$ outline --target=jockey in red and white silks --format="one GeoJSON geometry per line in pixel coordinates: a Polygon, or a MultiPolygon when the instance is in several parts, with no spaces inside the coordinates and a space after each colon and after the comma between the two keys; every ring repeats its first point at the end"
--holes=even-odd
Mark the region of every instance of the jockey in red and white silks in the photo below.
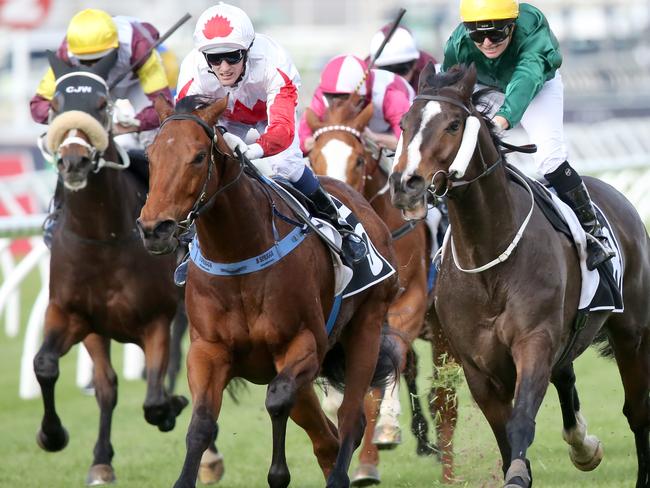
{"type": "MultiPolygon", "coordinates": [[[[199,19],[194,36],[195,47],[182,62],[179,75],[177,101],[188,95],[206,95],[217,98],[229,97],[227,110],[219,121],[229,132],[242,139],[250,147],[247,156],[251,159],[265,158],[275,174],[295,182],[302,176],[304,164],[299,146],[296,128],[298,91],[300,76],[288,53],[274,40],[264,34],[255,34],[252,30],[239,36],[237,41],[230,40],[227,46],[220,44],[212,49],[208,46],[218,38],[210,38],[210,29],[228,30],[235,24],[234,19],[219,14],[227,5],[219,5],[206,10],[199,19]],[[247,50],[244,59],[243,70],[238,80],[232,85],[224,86],[208,63],[204,53],[221,48],[230,51],[238,49],[247,50]]],[[[228,12],[238,13],[233,6],[228,12]]]]}
{"type": "Polygon", "coordinates": [[[228,107],[218,122],[228,130],[223,137],[231,149],[237,148],[249,159],[268,170],[275,176],[283,177],[312,201],[319,217],[327,219],[342,234],[342,257],[349,263],[358,262],[368,254],[364,242],[344,219],[339,218],[337,207],[303,158],[298,139],[296,111],[300,76],[288,53],[270,37],[256,33],[247,14],[239,8],[225,3],[220,3],[202,12],[194,32],[194,48],[182,62],[179,77],[177,101],[191,95],[202,95],[217,98],[228,96],[228,107]]]}
{"type": "MultiPolygon", "coordinates": [[[[356,89],[360,95],[365,96],[367,103],[373,103],[373,115],[368,125],[369,130],[366,134],[384,146],[394,149],[401,134],[399,124],[402,117],[408,110],[415,94],[413,89],[401,76],[380,69],[371,69],[365,81],[361,84],[366,68],[366,63],[354,55],[341,55],[333,58],[328,62],[322,72],[319,85],[316,90],[310,104],[310,108],[319,118],[323,117],[330,103],[328,99],[332,96],[352,94],[356,89]]],[[[305,153],[309,151],[313,145],[312,132],[303,113],[299,128],[301,147],[305,153]]]]}

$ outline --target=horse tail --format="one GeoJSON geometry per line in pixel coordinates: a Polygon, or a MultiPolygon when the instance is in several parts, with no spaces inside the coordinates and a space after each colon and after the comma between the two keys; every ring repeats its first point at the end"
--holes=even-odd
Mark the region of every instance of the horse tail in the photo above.
{"type": "MultiPolygon", "coordinates": [[[[395,331],[386,324],[382,327],[382,332],[380,338],[380,348],[374,373],[370,386],[375,387],[383,387],[390,383],[393,378],[399,378],[401,367],[401,359],[400,346],[397,340],[395,331]]],[[[343,347],[340,343],[336,343],[328,352],[325,357],[322,365],[320,375],[325,378],[330,386],[342,392],[344,391],[345,381],[345,353],[343,347]]]]}
{"type": "Polygon", "coordinates": [[[250,390],[247,382],[243,378],[236,377],[231,380],[226,387],[226,391],[231,399],[236,405],[240,404],[239,398],[241,393],[244,392],[248,393],[250,390]]]}
{"type": "Polygon", "coordinates": [[[592,345],[595,346],[599,355],[606,358],[614,358],[614,352],[609,341],[609,338],[605,329],[606,328],[601,328],[596,335],[593,341],[592,340],[592,345]]]}

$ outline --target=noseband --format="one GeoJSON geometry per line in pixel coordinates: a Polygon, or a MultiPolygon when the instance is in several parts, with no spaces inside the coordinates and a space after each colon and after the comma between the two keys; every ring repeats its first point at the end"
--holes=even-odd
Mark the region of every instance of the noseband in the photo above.
{"type": "Polygon", "coordinates": [[[208,164],[207,174],[202,186],[200,193],[185,219],[177,224],[182,231],[187,231],[193,223],[213,202],[215,198],[237,182],[241,176],[244,170],[243,162],[239,160],[240,171],[233,180],[219,188],[210,196],[208,196],[207,189],[208,184],[212,177],[213,171],[216,171],[216,164],[214,158],[214,153],[217,152],[225,156],[215,145],[216,134],[213,128],[207,123],[199,117],[193,114],[182,114],[174,114],[164,119],[160,126],[160,129],[171,120],[189,120],[199,124],[206,134],[210,139],[210,156],[208,164]]]}

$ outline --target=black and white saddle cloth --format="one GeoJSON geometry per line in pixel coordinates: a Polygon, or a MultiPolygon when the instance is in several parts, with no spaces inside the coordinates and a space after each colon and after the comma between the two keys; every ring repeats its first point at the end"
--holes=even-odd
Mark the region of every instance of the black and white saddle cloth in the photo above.
{"type": "MultiPolygon", "coordinates": [[[[616,256],[591,271],[586,268],[586,235],[572,209],[558,198],[553,190],[545,186],[539,181],[527,178],[534,195],[536,203],[557,231],[564,234],[574,242],[579,256],[582,279],[581,292],[578,310],[583,312],[596,311],[609,311],[617,313],[623,312],[624,308],[622,289],[622,256],[619,243],[606,216],[598,206],[594,204],[600,221],[612,247],[616,252],[616,256]]],[[[508,171],[515,171],[512,167],[508,166],[508,171]]],[[[517,182],[516,177],[512,180],[517,182]]]]}
{"type": "Polygon", "coordinates": [[[339,211],[339,215],[348,222],[354,230],[356,234],[364,240],[368,250],[368,255],[362,260],[354,265],[352,278],[345,288],[342,293],[342,298],[346,298],[356,294],[384,280],[396,272],[391,265],[377,250],[366,232],[362,224],[350,209],[333,196],[333,199],[339,211]]]}

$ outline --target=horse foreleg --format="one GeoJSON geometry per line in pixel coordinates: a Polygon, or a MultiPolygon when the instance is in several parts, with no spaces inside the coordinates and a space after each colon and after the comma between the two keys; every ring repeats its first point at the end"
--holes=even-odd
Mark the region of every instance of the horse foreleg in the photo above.
{"type": "Polygon", "coordinates": [[[383,394],[382,388],[373,388],[365,395],[364,402],[364,413],[367,421],[359,454],[359,465],[353,473],[351,481],[351,486],[366,486],[370,484],[375,484],[380,482],[380,477],[378,469],[379,459],[378,447],[374,444],[374,434],[378,417],[383,394]]]}
{"type": "Polygon", "coordinates": [[[411,431],[417,441],[416,453],[421,456],[426,456],[437,453],[437,446],[433,446],[429,443],[428,436],[428,423],[423,413],[419,397],[416,381],[418,373],[417,362],[418,358],[412,346],[407,352],[405,366],[403,373],[408,392],[412,417],[411,426],[411,431]]]}
{"type": "Polygon", "coordinates": [[[182,349],[182,343],[188,325],[188,321],[183,300],[178,302],[176,313],[172,322],[171,331],[170,343],[169,364],[167,368],[167,390],[169,394],[173,394],[175,390],[176,381],[181,368],[182,358],[183,354],[182,349]]]}
{"type": "Polygon", "coordinates": [[[501,457],[503,474],[510,462],[511,451],[506,430],[506,425],[512,413],[512,397],[502,390],[497,388],[490,378],[467,362],[464,366],[465,377],[472,396],[478,405],[490,426],[497,442],[501,457]]]}
{"type": "Polygon", "coordinates": [[[69,440],[69,436],[56,411],[55,402],[55,385],[59,375],[59,358],[68,352],[71,346],[81,340],[85,334],[85,329],[79,323],[75,323],[55,305],[50,303],[46,311],[43,344],[34,358],[34,372],[41,388],[44,411],[40,429],[37,435],[37,443],[44,450],[54,452],[65,448],[69,440]]]}
{"type": "Polygon", "coordinates": [[[533,441],[535,432],[535,418],[549,384],[551,371],[551,348],[548,337],[544,334],[529,337],[514,344],[511,350],[516,369],[517,376],[513,412],[506,426],[507,435],[511,450],[511,457],[505,476],[505,488],[529,487],[532,483],[532,475],[529,463],[526,457],[527,450],[533,441]]]}
{"type": "Polygon", "coordinates": [[[376,365],[379,351],[380,335],[379,324],[381,324],[380,306],[375,303],[373,312],[357,310],[358,315],[364,312],[364,320],[349,323],[347,332],[342,342],[344,347],[346,363],[345,376],[345,390],[343,400],[338,413],[338,420],[340,447],[335,466],[327,481],[327,488],[348,487],[350,482],[348,475],[348,471],[354,450],[359,446],[365,429],[366,420],[363,409],[365,395],[370,385],[376,365]]]}
{"type": "Polygon", "coordinates": [[[336,426],[329,420],[320,406],[318,398],[314,390],[313,385],[308,384],[296,392],[295,402],[290,414],[291,419],[302,428],[308,434],[313,446],[313,451],[326,479],[333,468],[338,452],[338,438],[336,426]]]}
{"type": "Polygon", "coordinates": [[[650,330],[647,328],[641,333],[620,328],[609,327],[610,342],[614,350],[617,363],[624,387],[625,399],[623,412],[627,419],[630,428],[634,434],[638,465],[638,471],[636,488],[650,488],[650,400],[649,396],[650,386],[650,330]]]}
{"type": "Polygon", "coordinates": [[[117,402],[117,376],[110,362],[110,339],[94,334],[89,334],[83,342],[93,360],[93,383],[97,402],[100,409],[100,421],[98,437],[93,451],[94,455],[93,462],[86,479],[86,485],[91,486],[115,482],[115,474],[111,463],[114,453],[111,441],[112,414],[117,402]]]}
{"type": "Polygon", "coordinates": [[[450,482],[454,481],[453,462],[453,437],[456,426],[458,411],[456,387],[462,382],[462,372],[460,367],[454,360],[447,341],[438,325],[432,323],[432,353],[434,382],[428,396],[430,411],[436,425],[437,443],[437,452],[442,464],[442,476],[443,482],[450,482]]]}
{"type": "MultiPolygon", "coordinates": [[[[285,448],[287,420],[296,400],[297,392],[308,385],[315,377],[319,369],[316,342],[311,332],[305,329],[292,340],[281,357],[276,360],[276,369],[280,372],[269,384],[267,391],[265,406],[271,418],[272,425],[273,445],[272,462],[267,477],[270,488],[284,488],[289,485],[290,475],[286,460],[285,448]]],[[[322,410],[319,405],[318,409],[322,410]]]]}
{"type": "Polygon", "coordinates": [[[176,418],[188,403],[187,399],[180,395],[168,395],[164,387],[164,378],[167,368],[169,349],[169,323],[166,317],[160,317],[146,328],[147,332],[144,338],[144,347],[147,383],[147,391],[143,406],[145,419],[149,423],[158,427],[160,431],[165,432],[172,430],[175,426],[176,418]]]}
{"type": "Polygon", "coordinates": [[[216,422],[221,408],[224,389],[231,377],[231,364],[232,358],[228,350],[220,344],[209,342],[196,338],[189,347],[187,358],[189,387],[192,394],[193,411],[186,438],[186,455],[181,473],[173,488],[194,488],[202,456],[205,451],[215,439],[217,431],[217,426],[216,422]]]}
{"type": "Polygon", "coordinates": [[[575,376],[572,363],[554,374],[551,380],[558,393],[563,419],[563,438],[569,445],[569,454],[574,466],[583,471],[590,471],[596,468],[601,462],[603,455],[602,445],[596,436],[587,434],[587,424],[580,412],[580,406],[577,391],[575,387],[575,376]]]}

